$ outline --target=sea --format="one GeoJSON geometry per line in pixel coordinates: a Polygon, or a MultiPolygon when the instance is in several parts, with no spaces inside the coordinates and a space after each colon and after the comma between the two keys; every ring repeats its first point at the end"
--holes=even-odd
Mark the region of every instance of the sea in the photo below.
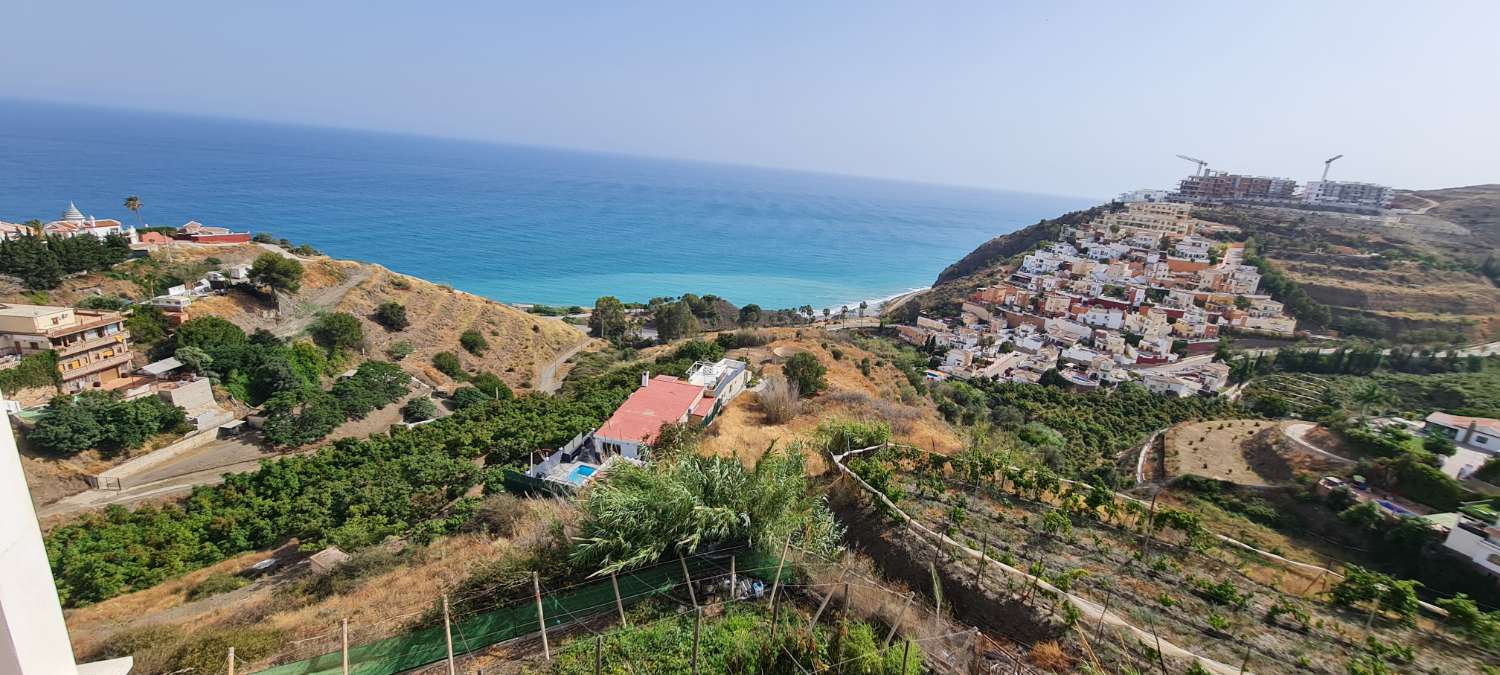
{"type": "Polygon", "coordinates": [[[504,302],[590,305],[603,294],[634,302],[692,292],[770,308],[854,306],[929,286],[943,268],[989,238],[1091,203],[1089,199],[527,146],[0,99],[0,221],[55,220],[71,201],[86,214],[136,224],[138,218],[122,207],[126,195],[139,195],[144,224],[179,226],[190,220],[307,243],[336,258],[363,260],[504,302]]]}

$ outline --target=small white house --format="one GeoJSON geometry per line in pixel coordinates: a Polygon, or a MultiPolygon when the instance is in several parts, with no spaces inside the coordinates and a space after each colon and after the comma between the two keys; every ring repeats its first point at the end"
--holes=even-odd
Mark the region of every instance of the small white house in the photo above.
{"type": "Polygon", "coordinates": [[[1488,418],[1460,416],[1439,412],[1434,412],[1425,418],[1425,431],[1429,434],[1440,435],[1452,441],[1459,446],[1493,455],[1500,454],[1500,420],[1488,418]]]}

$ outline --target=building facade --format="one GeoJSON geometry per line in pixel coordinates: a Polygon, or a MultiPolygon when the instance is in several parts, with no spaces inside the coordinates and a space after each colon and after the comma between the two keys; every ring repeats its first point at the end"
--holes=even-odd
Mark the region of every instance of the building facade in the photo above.
{"type": "Polygon", "coordinates": [[[1202,175],[1188,176],[1180,181],[1176,197],[1184,200],[1198,202],[1244,201],[1283,202],[1293,201],[1297,185],[1295,180],[1285,178],[1242,175],[1210,171],[1202,175]]]}
{"type": "Polygon", "coordinates": [[[131,360],[128,340],[129,334],[124,325],[124,316],[118,312],[79,310],[65,307],[7,304],[0,304],[0,353],[23,356],[51,350],[57,354],[59,374],[63,391],[76,392],[92,388],[108,388],[117,380],[129,377],[131,360]]]}
{"type": "Polygon", "coordinates": [[[1331,181],[1313,181],[1306,184],[1303,190],[1302,200],[1306,203],[1315,205],[1373,209],[1388,209],[1394,196],[1393,190],[1387,186],[1370,183],[1331,181]]]}

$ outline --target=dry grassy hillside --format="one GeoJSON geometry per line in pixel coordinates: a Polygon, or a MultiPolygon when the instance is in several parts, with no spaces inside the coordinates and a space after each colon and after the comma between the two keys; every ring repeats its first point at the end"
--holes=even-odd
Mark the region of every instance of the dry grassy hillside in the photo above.
{"type": "MultiPolygon", "coordinates": [[[[587,339],[579,330],[560,321],[531,315],[494,301],[393,272],[376,264],[316,257],[301,259],[305,271],[299,292],[282,301],[280,308],[250,293],[237,293],[200,299],[190,307],[190,316],[220,316],[250,331],[263,328],[287,338],[303,333],[319,313],[341,311],[357,315],[365,326],[367,356],[383,358],[391,344],[409,342],[414,351],[401,363],[410,371],[442,386],[450,380],[430,366],[433,353],[453,351],[469,372],[490,371],[518,390],[533,387],[540,371],[571,348],[587,339]],[[375,308],[386,300],[405,304],[411,326],[393,334],[369,319],[375,308]],[[480,331],[491,346],[481,357],[470,354],[459,346],[459,335],[470,328],[480,331]]],[[[153,262],[134,261],[121,264],[111,275],[92,275],[66,280],[62,286],[44,294],[29,294],[18,288],[0,288],[0,300],[71,305],[90,295],[114,295],[138,298],[146,295],[139,280],[152,273],[194,278],[213,268],[249,262],[275,248],[251,244],[234,246],[171,245],[153,253],[153,262]]]]}
{"type": "MultiPolygon", "coordinates": [[[[780,329],[775,332],[777,339],[761,347],[731,350],[728,356],[747,361],[762,378],[780,373],[783,362],[800,351],[810,352],[827,367],[827,390],[804,400],[800,414],[785,423],[771,423],[758,404],[758,393],[746,393],[722,414],[703,443],[702,451],[723,456],[735,456],[748,463],[756,461],[774,441],[779,445],[810,438],[822,420],[834,418],[874,418],[889,422],[895,439],[947,454],[961,448],[963,443],[927,398],[909,398],[910,403],[903,402],[902,387],[906,382],[904,375],[892,364],[876,365],[880,358],[831,334],[812,329],[780,329]],[[870,375],[864,375],[858,365],[865,357],[871,361],[870,375]],[[834,348],[843,355],[838,360],[833,357],[834,348]]],[[[809,470],[818,474],[829,468],[820,456],[810,460],[809,470]]]]}

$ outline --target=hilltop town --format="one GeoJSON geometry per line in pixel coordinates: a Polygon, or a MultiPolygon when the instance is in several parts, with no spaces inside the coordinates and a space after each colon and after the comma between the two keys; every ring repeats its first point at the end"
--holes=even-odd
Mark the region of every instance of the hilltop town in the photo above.
{"type": "MultiPolygon", "coordinates": [[[[1084,389],[1129,382],[1136,365],[1172,364],[1189,355],[1214,352],[1222,332],[1290,338],[1296,333],[1296,322],[1276,300],[1261,292],[1259,268],[1245,262],[1245,245],[1209,238],[1234,232],[1234,227],[1196,219],[1191,204],[1129,200],[1078,226],[1064,228],[1057,240],[1027,255],[1002,273],[1003,281],[977,289],[962,300],[959,316],[948,320],[918,315],[913,326],[898,326],[900,337],[913,344],[947,348],[943,361],[929,376],[933,379],[987,377],[1037,384],[1049,371],[1084,389]]],[[[1205,362],[1170,374],[1141,376],[1150,391],[1180,395],[1217,392],[1228,383],[1228,365],[1205,362]]]]}

